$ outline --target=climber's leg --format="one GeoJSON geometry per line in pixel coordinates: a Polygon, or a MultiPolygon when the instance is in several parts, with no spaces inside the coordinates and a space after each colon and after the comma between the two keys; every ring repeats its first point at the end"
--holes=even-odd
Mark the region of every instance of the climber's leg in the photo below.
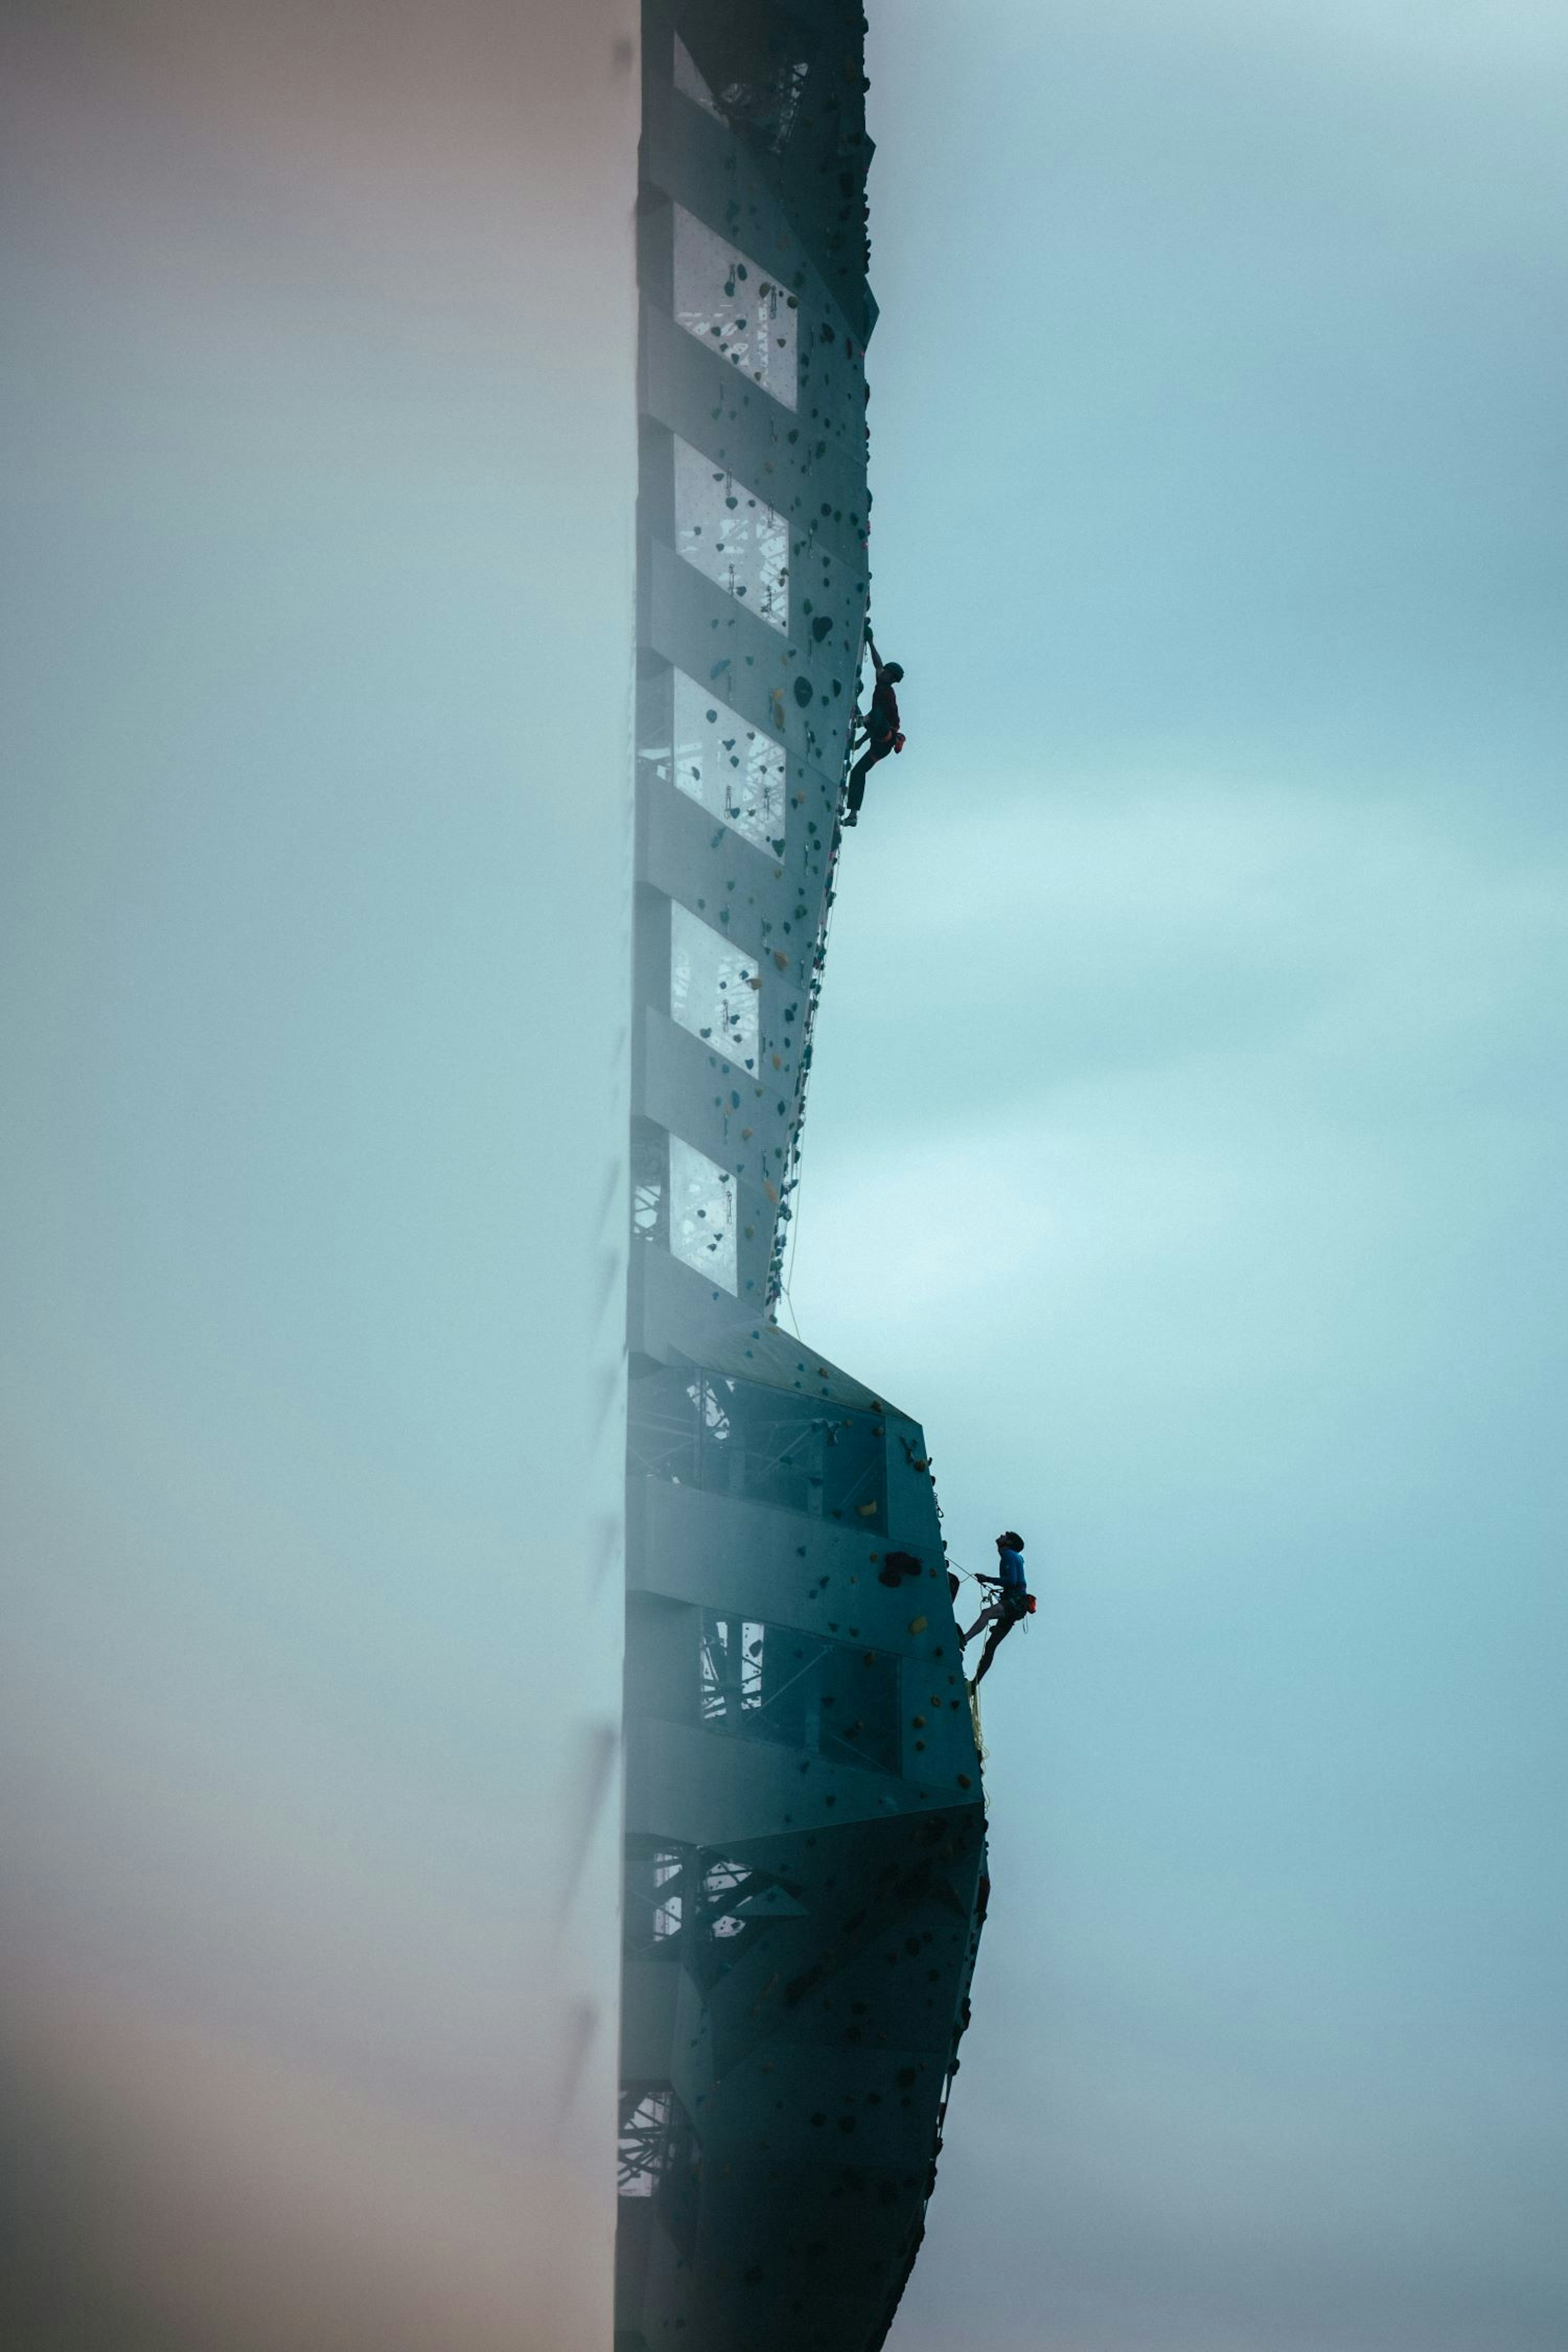
{"type": "Polygon", "coordinates": [[[867,778],[871,768],[889,753],[892,747],[890,739],[881,744],[872,741],[849,773],[846,823],[856,823],[863,803],[867,778]]]}

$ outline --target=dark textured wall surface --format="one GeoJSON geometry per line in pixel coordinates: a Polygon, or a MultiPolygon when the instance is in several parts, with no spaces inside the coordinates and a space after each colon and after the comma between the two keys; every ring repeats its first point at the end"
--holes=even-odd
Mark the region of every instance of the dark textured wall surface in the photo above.
{"type": "Polygon", "coordinates": [[[811,2347],[850,2352],[879,2343],[919,2243],[985,1894],[984,1805],[936,1500],[920,1426],[771,1321],[789,1236],[811,1034],[838,869],[840,791],[862,660],[869,574],[863,342],[876,318],[866,278],[863,26],[858,9],[654,5],[645,11],[637,910],[627,1561],[626,1870],[617,2342],[625,2352],[680,2341],[694,2352],[811,2347]]]}

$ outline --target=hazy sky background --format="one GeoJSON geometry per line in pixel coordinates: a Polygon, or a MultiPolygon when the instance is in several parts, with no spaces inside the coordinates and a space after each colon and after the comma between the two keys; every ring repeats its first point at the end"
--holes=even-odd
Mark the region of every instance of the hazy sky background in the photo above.
{"type": "Polygon", "coordinates": [[[619,1843],[612,1766],[620,1687],[621,1372],[636,428],[636,79],[633,0],[5,0],[0,10],[0,537],[10,598],[0,648],[0,2342],[7,2352],[598,2352],[610,2337],[619,1843]]]}
{"type": "Polygon", "coordinates": [[[904,2],[873,13],[874,553],[879,642],[907,665],[905,758],[878,772],[843,868],[813,1080],[792,1298],[812,1339],[925,1421],[956,1559],[982,1566],[999,1525],[1023,1528],[1043,1605],[986,1684],[994,1900],[927,2244],[892,2339],[907,2352],[1560,2352],[1568,2338],[1563,1351],[1568,832],[1563,816],[1568,20],[1560,6],[1411,0],[1105,0],[1090,10],[904,2]]]}

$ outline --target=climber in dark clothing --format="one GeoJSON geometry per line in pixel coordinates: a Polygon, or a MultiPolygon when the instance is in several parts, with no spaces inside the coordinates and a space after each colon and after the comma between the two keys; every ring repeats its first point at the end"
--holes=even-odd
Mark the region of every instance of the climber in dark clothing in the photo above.
{"type": "Polygon", "coordinates": [[[993,1627],[973,1681],[975,1685],[984,1676],[1001,1643],[1014,1626],[1033,1612],[1033,1602],[1027,1590],[1022,1553],[1025,1538],[1011,1530],[996,1537],[1000,1570],[995,1577],[980,1577],[976,1580],[995,1587],[995,1593],[973,1625],[962,1637],[964,1646],[987,1624],[993,1627]]]}
{"type": "MultiPolygon", "coordinates": [[[[897,662],[882,664],[868,631],[866,638],[875,669],[875,684],[868,713],[858,714],[855,724],[867,746],[848,778],[847,809],[843,820],[844,825],[856,825],[863,801],[867,777],[871,767],[892,752],[902,751],[905,739],[900,729],[900,717],[895,688],[905,674],[897,662]]],[[[852,745],[860,736],[852,732],[852,745]]]]}

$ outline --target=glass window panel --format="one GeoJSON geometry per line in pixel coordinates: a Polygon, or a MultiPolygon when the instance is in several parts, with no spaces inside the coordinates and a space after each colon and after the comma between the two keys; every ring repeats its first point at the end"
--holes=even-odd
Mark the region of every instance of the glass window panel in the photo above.
{"type": "Polygon", "coordinates": [[[791,410],[797,397],[797,300],[761,267],[679,205],[674,222],[674,316],[683,328],[791,410]]]}
{"type": "Polygon", "coordinates": [[[756,961],[678,901],[671,907],[670,1012],[676,1023],[750,1070],[756,1068],[760,972],[756,961]]]}
{"type": "Polygon", "coordinates": [[[658,773],[757,846],[782,857],[785,845],[786,755],[784,746],[763,729],[753,727],[679,669],[673,673],[673,734],[670,745],[645,754],[658,773]]]}
{"type": "Polygon", "coordinates": [[[677,1136],[669,1137],[669,1239],[672,1255],[734,1294],[737,1288],[734,1180],[731,1174],[677,1136]]]}
{"type": "Polygon", "coordinates": [[[676,541],[679,555],[781,633],[788,629],[789,531],[785,521],[735,478],[678,436],[674,442],[676,541]]]}

